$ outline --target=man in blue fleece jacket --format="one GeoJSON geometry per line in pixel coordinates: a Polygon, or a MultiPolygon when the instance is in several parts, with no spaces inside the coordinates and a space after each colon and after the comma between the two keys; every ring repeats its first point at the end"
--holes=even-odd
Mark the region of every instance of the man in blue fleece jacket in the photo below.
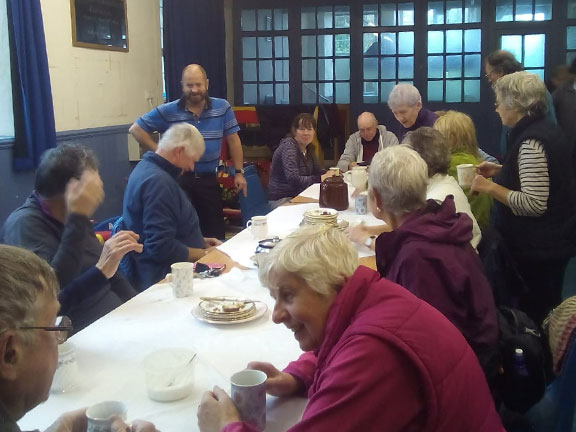
{"type": "Polygon", "coordinates": [[[125,192],[122,217],[119,228],[131,230],[140,235],[140,240],[144,245],[142,254],[128,253],[121,262],[122,269],[136,289],[142,291],[165,277],[166,273],[170,271],[170,265],[176,262],[195,261],[204,256],[209,248],[222,244],[217,238],[203,238],[196,210],[176,180],[183,171],[193,171],[195,162],[199,160],[205,149],[204,139],[195,127],[186,123],[177,123],[169,128],[163,135],[155,152],[147,152],[131,174],[125,192]]]}

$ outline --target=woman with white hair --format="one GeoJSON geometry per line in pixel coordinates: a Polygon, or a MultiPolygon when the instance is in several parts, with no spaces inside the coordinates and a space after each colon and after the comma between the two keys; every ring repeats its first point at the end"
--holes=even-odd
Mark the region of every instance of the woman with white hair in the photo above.
{"type": "Polygon", "coordinates": [[[388,100],[388,105],[397,120],[401,125],[397,132],[398,141],[401,143],[406,133],[417,129],[423,126],[432,126],[438,117],[433,111],[423,108],[421,96],[417,88],[410,84],[402,83],[396,85],[390,93],[388,100]]]}
{"type": "MultiPolygon", "coordinates": [[[[269,288],[275,303],[272,319],[292,331],[304,354],[281,371],[269,363],[251,362],[248,367],[265,371],[267,392],[271,395],[285,397],[307,394],[309,400],[301,420],[288,431],[392,432],[397,431],[451,431],[486,432],[503,431],[485,380],[472,351],[456,328],[435,309],[392,282],[380,278],[377,272],[359,265],[357,251],[341,232],[326,226],[306,226],[280,242],[264,260],[259,270],[262,283],[269,288]]],[[[256,431],[250,426],[243,423],[233,403],[224,390],[217,387],[205,393],[198,411],[200,431],[256,431]]]]}
{"type": "Polygon", "coordinates": [[[428,170],[426,163],[417,152],[406,145],[388,147],[377,154],[373,160],[369,176],[369,206],[374,216],[386,223],[392,231],[381,233],[373,242],[378,270],[381,276],[401,285],[442,312],[461,332],[477,355],[490,383],[494,379],[496,368],[494,363],[498,332],[496,310],[492,292],[478,255],[470,244],[472,232],[472,221],[466,214],[456,213],[453,196],[447,196],[442,203],[432,199],[426,201],[428,170]]]}
{"type": "Polygon", "coordinates": [[[557,126],[545,118],[546,108],[546,87],[537,75],[526,72],[516,72],[499,78],[493,86],[496,96],[496,110],[505,126],[512,128],[508,140],[508,147],[503,166],[485,161],[477,166],[478,173],[471,187],[472,191],[487,193],[494,198],[497,211],[496,225],[509,249],[528,288],[528,292],[520,296],[520,307],[538,322],[542,321],[549,310],[560,303],[564,273],[568,260],[576,251],[576,198],[574,192],[576,185],[572,161],[573,147],[557,126]],[[486,178],[497,176],[493,183],[486,178]]]}

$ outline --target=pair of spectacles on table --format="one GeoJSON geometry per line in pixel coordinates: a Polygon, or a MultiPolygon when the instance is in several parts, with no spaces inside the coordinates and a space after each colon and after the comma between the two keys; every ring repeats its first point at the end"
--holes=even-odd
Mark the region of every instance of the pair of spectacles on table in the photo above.
{"type": "Polygon", "coordinates": [[[70,318],[66,316],[58,316],[54,325],[55,326],[28,326],[20,327],[19,330],[43,330],[56,333],[56,338],[59,344],[65,343],[68,338],[69,334],[73,329],[72,323],[70,318]]]}

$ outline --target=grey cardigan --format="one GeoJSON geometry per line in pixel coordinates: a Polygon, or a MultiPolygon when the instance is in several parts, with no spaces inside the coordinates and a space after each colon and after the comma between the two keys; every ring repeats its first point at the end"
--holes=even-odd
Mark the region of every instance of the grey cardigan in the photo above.
{"type": "MultiPolygon", "coordinates": [[[[343,172],[347,171],[350,162],[359,162],[363,161],[363,147],[361,143],[361,138],[358,131],[350,135],[350,136],[346,143],[345,149],[338,162],[338,168],[343,172]]],[[[380,151],[384,148],[392,145],[396,145],[399,143],[395,134],[386,130],[386,126],[380,125],[378,127],[380,133],[378,151],[380,151]]]]}

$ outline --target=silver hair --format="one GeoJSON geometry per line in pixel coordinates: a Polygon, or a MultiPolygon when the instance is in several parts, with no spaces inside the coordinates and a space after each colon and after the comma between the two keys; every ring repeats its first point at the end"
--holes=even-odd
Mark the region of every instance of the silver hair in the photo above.
{"type": "Polygon", "coordinates": [[[390,109],[394,109],[402,105],[406,105],[412,107],[416,105],[420,102],[421,103],[422,99],[420,93],[416,87],[410,84],[404,83],[400,83],[395,86],[390,93],[388,99],[388,105],[390,109]]]}
{"type": "Polygon", "coordinates": [[[512,110],[524,115],[545,114],[548,108],[546,98],[546,89],[545,85],[537,75],[532,73],[522,71],[506,75],[500,78],[494,85],[494,89],[497,103],[507,109],[512,110]]]}
{"type": "Polygon", "coordinates": [[[188,155],[203,155],[205,148],[204,138],[195,126],[184,122],[172,125],[162,136],[158,144],[158,148],[165,151],[180,147],[184,147],[188,155]]]}
{"type": "MultiPolygon", "coordinates": [[[[56,299],[58,289],[58,282],[54,272],[49,264],[30,251],[17,247],[5,245],[0,245],[0,334],[7,330],[13,330],[23,326],[34,325],[33,307],[38,295],[44,292],[51,292],[56,299]]],[[[31,332],[23,332],[24,339],[29,341],[32,339],[31,332]]]]}
{"type": "Polygon", "coordinates": [[[381,205],[389,212],[400,216],[417,210],[425,206],[428,177],[428,169],[426,163],[418,153],[407,145],[404,144],[385,148],[374,156],[370,167],[369,180],[369,185],[373,193],[378,195],[381,201],[381,205]]]}
{"type": "Polygon", "coordinates": [[[334,292],[339,292],[346,281],[354,272],[358,265],[358,254],[355,248],[345,235],[335,228],[325,225],[312,225],[302,227],[281,241],[259,264],[259,275],[262,285],[270,287],[275,283],[270,278],[271,273],[285,273],[294,274],[302,278],[309,288],[322,295],[327,296],[334,292]]]}

